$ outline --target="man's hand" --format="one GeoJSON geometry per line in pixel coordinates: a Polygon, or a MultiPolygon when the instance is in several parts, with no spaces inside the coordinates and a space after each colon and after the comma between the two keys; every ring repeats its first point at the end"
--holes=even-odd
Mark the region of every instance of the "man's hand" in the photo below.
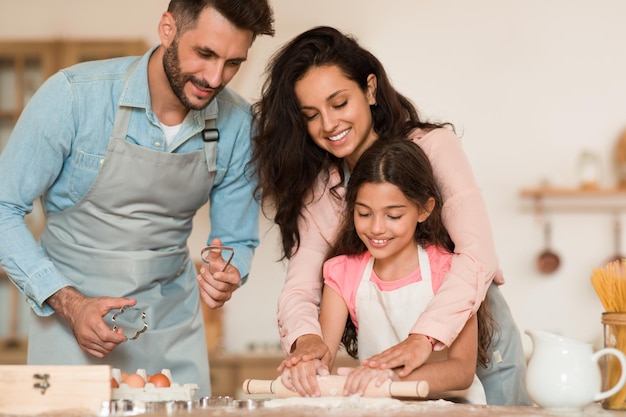
{"type": "Polygon", "coordinates": [[[397,372],[399,377],[405,377],[426,362],[432,352],[433,348],[430,341],[424,335],[416,334],[410,334],[407,339],[396,345],[386,350],[363,361],[362,365],[383,370],[386,369],[392,369],[404,367],[397,372]]]}
{"type": "Polygon", "coordinates": [[[102,358],[108,354],[121,343],[127,339],[120,328],[115,332],[104,322],[103,318],[110,310],[135,305],[137,301],[133,299],[104,297],[90,298],[85,296],[72,287],[64,287],[48,298],[47,302],[56,312],[68,322],[81,349],[95,357],[102,358]]]}
{"type": "Polygon", "coordinates": [[[284,385],[288,388],[297,392],[302,396],[320,396],[321,393],[317,379],[317,375],[330,375],[329,366],[331,359],[331,355],[328,348],[319,335],[307,334],[298,338],[294,344],[294,348],[291,354],[279,365],[278,370],[281,374],[281,378],[284,385]]]}
{"type": "MultiPolygon", "coordinates": [[[[200,295],[204,303],[210,308],[217,308],[221,306],[232,297],[232,293],[238,288],[241,280],[240,274],[237,268],[227,263],[222,257],[221,250],[212,249],[205,259],[210,263],[202,266],[197,277],[199,287],[200,295]]],[[[211,246],[222,246],[221,241],[216,238],[211,242],[211,246]]]]}

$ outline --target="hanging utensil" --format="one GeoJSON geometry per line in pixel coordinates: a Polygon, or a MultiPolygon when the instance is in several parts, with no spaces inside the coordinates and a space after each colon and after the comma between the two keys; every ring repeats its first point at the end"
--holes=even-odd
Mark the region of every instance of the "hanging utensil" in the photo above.
{"type": "Polygon", "coordinates": [[[609,258],[606,262],[608,263],[613,261],[620,260],[624,257],[621,247],[621,223],[619,214],[616,214],[613,227],[614,237],[614,244],[615,252],[613,256],[609,258]]]}
{"type": "Polygon", "coordinates": [[[544,240],[544,248],[537,257],[536,262],[538,271],[544,274],[550,274],[556,271],[560,264],[560,257],[551,248],[551,226],[550,222],[546,220],[544,213],[543,202],[542,197],[535,198],[535,214],[537,222],[543,226],[544,240]]]}
{"type": "Polygon", "coordinates": [[[551,248],[551,226],[549,222],[545,220],[544,225],[544,242],[545,248],[539,255],[537,259],[537,267],[540,272],[544,274],[550,274],[556,271],[560,265],[560,258],[558,254],[554,252],[551,248]]]}

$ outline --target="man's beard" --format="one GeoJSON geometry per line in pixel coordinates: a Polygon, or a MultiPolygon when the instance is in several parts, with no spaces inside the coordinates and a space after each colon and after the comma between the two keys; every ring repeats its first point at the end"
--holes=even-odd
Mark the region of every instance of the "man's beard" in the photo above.
{"type": "Polygon", "coordinates": [[[205,80],[196,78],[189,74],[183,74],[180,66],[180,62],[178,52],[178,41],[176,38],[169,47],[164,52],[163,60],[164,70],[172,91],[184,107],[190,110],[201,110],[207,107],[213,99],[224,87],[223,85],[216,87],[210,86],[205,80]],[[184,92],[184,86],[189,81],[205,89],[214,89],[212,97],[204,103],[200,104],[192,104],[184,92]]]}

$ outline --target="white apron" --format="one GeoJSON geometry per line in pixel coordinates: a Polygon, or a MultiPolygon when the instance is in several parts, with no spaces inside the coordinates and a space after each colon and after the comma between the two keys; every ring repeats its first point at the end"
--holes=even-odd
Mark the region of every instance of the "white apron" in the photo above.
{"type": "MultiPolygon", "coordinates": [[[[28,364],[108,364],[130,374],[141,368],[151,375],[166,367],[171,370],[174,382],[199,384],[199,396],[211,395],[207,349],[195,269],[187,247],[187,239],[192,229],[192,219],[198,208],[207,202],[216,172],[217,141],[205,142],[205,150],[179,154],[156,151],[126,142],[126,135],[131,113],[131,109],[120,106],[117,113],[114,128],[100,172],[87,194],[74,206],[63,212],[50,214],[41,239],[44,250],[58,268],[80,292],[89,297],[105,296],[137,298],[137,307],[146,313],[148,330],[137,339],[122,343],[103,359],[97,359],[80,349],[68,324],[56,314],[48,317],[40,317],[32,313],[28,347],[28,364]]],[[[217,105],[214,101],[209,108],[210,118],[217,118],[217,105]]],[[[207,127],[215,123],[207,120],[207,127]]]]}
{"type": "MultiPolygon", "coordinates": [[[[362,276],[355,298],[355,307],[358,324],[358,352],[360,361],[369,358],[401,342],[407,338],[417,319],[425,309],[428,303],[434,296],[432,288],[430,264],[426,250],[418,244],[418,254],[420,271],[422,280],[391,291],[380,291],[375,283],[371,282],[374,258],[370,258],[362,276]]],[[[442,393],[442,397],[458,397],[474,404],[486,404],[484,391],[478,378],[474,375],[474,381],[471,387],[466,390],[442,393]]],[[[434,352],[430,357],[440,359],[445,352],[434,352]]]]}

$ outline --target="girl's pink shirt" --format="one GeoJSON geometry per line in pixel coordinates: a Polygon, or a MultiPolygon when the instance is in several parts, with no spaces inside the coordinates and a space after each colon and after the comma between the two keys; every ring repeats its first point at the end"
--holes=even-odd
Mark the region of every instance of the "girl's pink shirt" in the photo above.
{"type": "MultiPolygon", "coordinates": [[[[356,294],[362,279],[363,273],[371,256],[369,251],[359,255],[351,256],[341,255],[328,260],[324,263],[323,270],[324,283],[343,297],[353,322],[358,331],[358,323],[356,315],[356,294]]],[[[426,246],[431,274],[431,282],[433,293],[437,293],[451,265],[452,254],[441,248],[431,245],[426,246]]],[[[373,270],[370,280],[381,291],[393,291],[423,279],[419,268],[406,276],[395,280],[385,281],[380,279],[373,270]]]]}
{"type": "MultiPolygon", "coordinates": [[[[503,285],[504,280],[498,265],[488,213],[468,160],[462,148],[461,140],[449,129],[440,128],[427,132],[416,130],[409,137],[420,146],[430,160],[443,200],[443,221],[456,247],[450,269],[439,291],[416,321],[411,333],[426,334],[449,347],[463,328],[468,318],[477,311],[492,281],[503,285]]],[[[278,325],[282,348],[286,354],[290,352],[296,339],[304,334],[315,334],[321,336],[321,328],[318,320],[323,281],[322,268],[327,252],[336,235],[344,205],[343,194],[339,200],[330,191],[330,187],[340,181],[338,172],[334,169],[329,177],[321,173],[309,202],[303,209],[299,224],[301,242],[298,251],[289,261],[284,285],[278,300],[278,325]]],[[[340,187],[337,191],[343,193],[344,189],[340,187]]]]}

